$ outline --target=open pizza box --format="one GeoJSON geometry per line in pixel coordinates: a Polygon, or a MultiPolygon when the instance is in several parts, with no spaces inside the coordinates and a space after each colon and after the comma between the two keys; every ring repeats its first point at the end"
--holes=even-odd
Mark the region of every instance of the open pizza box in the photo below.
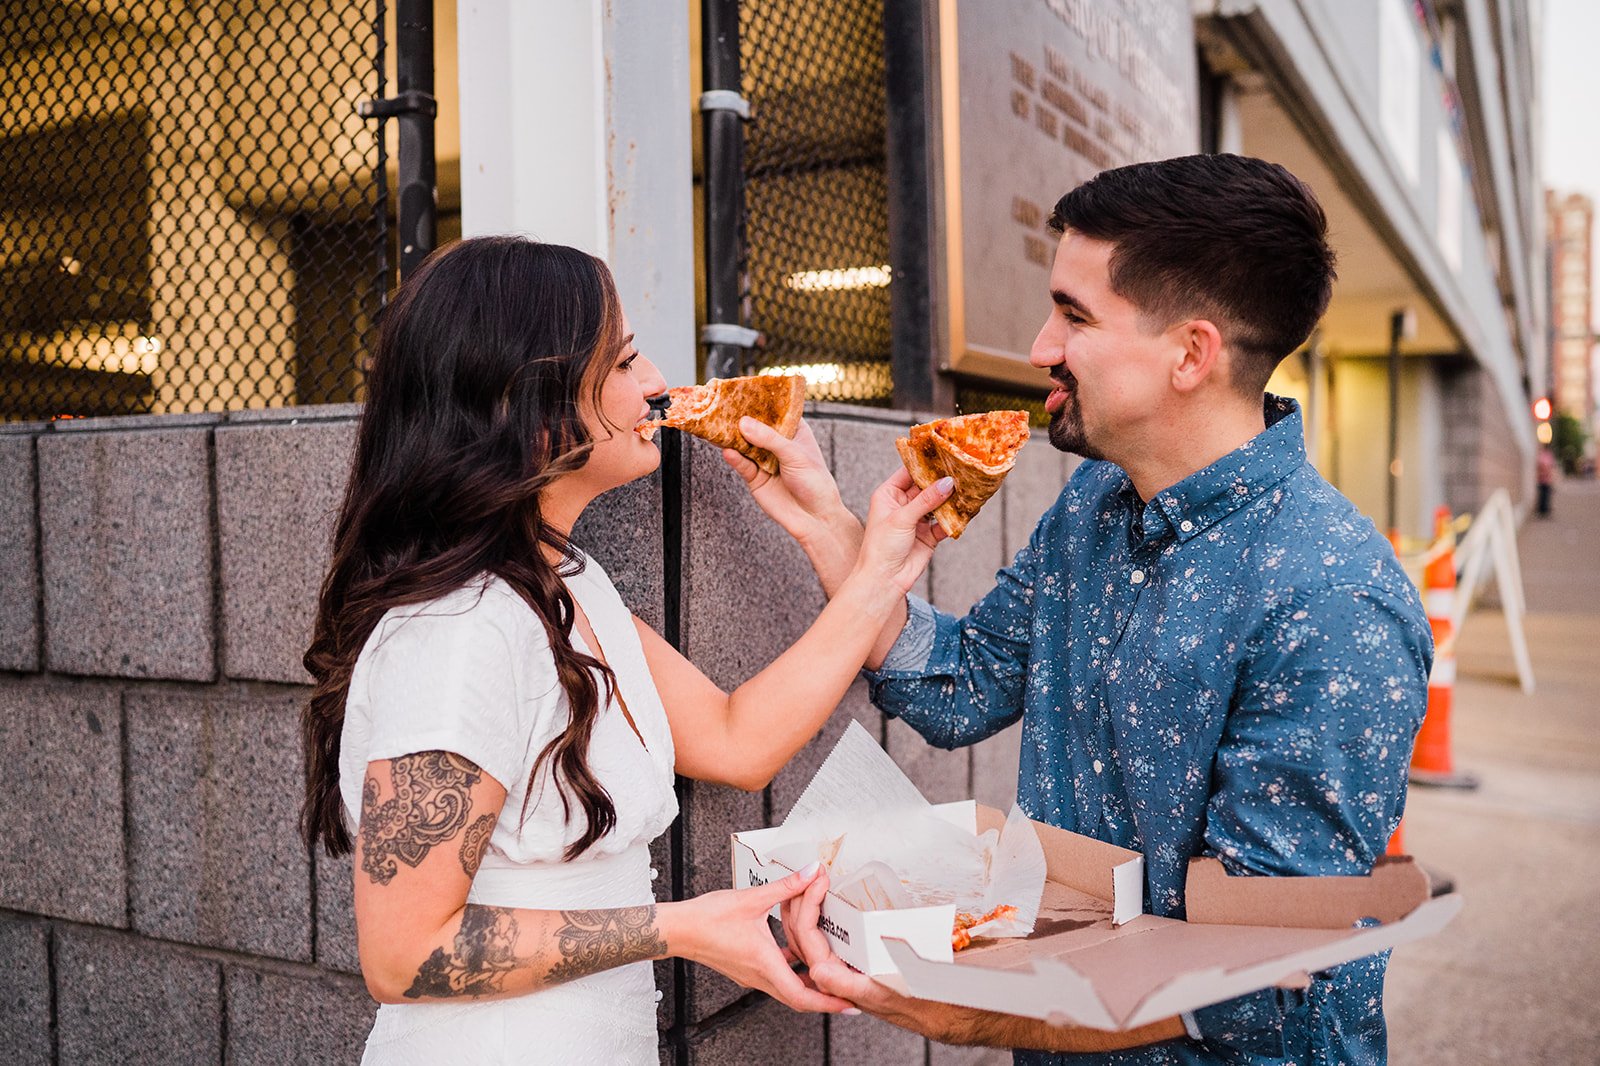
{"type": "MultiPolygon", "coordinates": [[[[1133,1028],[1271,986],[1302,987],[1310,974],[1438,932],[1459,912],[1463,900],[1454,894],[1431,899],[1429,879],[1409,858],[1382,861],[1369,877],[1230,877],[1216,859],[1192,859],[1186,885],[1187,922],[1143,913],[1144,859],[1138,853],[1031,820],[1043,857],[1044,875],[1032,931],[1023,937],[978,937],[960,953],[951,947],[955,904],[880,909],[851,902],[831,890],[822,904],[820,926],[843,961],[905,994],[925,999],[1105,1030],[1133,1028]]],[[[931,815],[959,830],[979,834],[1003,828],[1007,816],[971,801],[901,808],[915,788],[858,725],[851,726],[835,755],[850,741],[856,756],[876,748],[892,786],[860,778],[865,763],[819,770],[818,779],[869,794],[863,821],[904,808],[910,817],[931,815]]],[[[766,883],[806,864],[796,859],[815,847],[815,820],[792,815],[783,825],[732,835],[733,881],[739,888],[766,883]]]]}

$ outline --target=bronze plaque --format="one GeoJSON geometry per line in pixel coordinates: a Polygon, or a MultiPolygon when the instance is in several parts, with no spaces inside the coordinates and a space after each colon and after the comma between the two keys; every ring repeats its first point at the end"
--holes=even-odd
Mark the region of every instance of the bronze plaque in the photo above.
{"type": "Polygon", "coordinates": [[[1044,227],[1057,198],[1098,171],[1130,163],[1192,153],[1198,149],[1197,76],[1191,0],[939,0],[940,115],[947,363],[955,372],[1044,388],[1043,374],[1026,363],[1031,343],[1049,309],[1047,281],[1056,243],[1044,227]]]}

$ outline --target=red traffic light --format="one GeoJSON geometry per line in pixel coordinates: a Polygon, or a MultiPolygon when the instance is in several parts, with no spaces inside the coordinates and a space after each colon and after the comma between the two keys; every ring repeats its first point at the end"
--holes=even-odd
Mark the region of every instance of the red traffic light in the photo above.
{"type": "Polygon", "coordinates": [[[1536,419],[1540,421],[1545,421],[1549,419],[1552,413],[1552,406],[1550,400],[1546,397],[1541,397],[1533,402],[1533,413],[1536,419]]]}

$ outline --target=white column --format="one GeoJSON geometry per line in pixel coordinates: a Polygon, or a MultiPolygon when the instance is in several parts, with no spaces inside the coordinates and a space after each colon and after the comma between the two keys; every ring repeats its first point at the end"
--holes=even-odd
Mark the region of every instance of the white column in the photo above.
{"type": "Polygon", "coordinates": [[[693,383],[695,373],[692,142],[687,5],[666,4],[617,5],[595,0],[458,0],[458,37],[461,101],[462,220],[464,237],[509,232],[581,248],[610,262],[639,346],[673,384],[693,383]]]}

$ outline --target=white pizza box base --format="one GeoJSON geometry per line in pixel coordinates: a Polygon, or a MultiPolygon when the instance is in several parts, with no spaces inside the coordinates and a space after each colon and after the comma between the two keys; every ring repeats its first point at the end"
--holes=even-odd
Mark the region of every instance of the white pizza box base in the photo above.
{"type": "MultiPolygon", "coordinates": [[[[1034,821],[1049,869],[1035,932],[1025,939],[978,940],[958,955],[951,951],[952,906],[864,912],[830,893],[823,902],[821,926],[840,958],[884,983],[915,997],[1104,1030],[1129,1029],[1274,985],[1303,986],[1309,974],[1436,933],[1458,913],[1463,902],[1457,894],[1431,899],[1428,878],[1410,859],[1383,860],[1369,877],[1229,877],[1216,859],[1192,859],[1186,889],[1187,922],[1142,914],[1143,860],[1138,853],[1034,821]],[[1382,924],[1357,927],[1366,918],[1382,924]]],[[[795,838],[783,826],[732,835],[734,885],[762,884],[792,871],[764,857],[795,838]]],[[[935,806],[937,814],[962,827],[982,831],[1004,824],[1001,812],[968,802],[935,806]]]]}

